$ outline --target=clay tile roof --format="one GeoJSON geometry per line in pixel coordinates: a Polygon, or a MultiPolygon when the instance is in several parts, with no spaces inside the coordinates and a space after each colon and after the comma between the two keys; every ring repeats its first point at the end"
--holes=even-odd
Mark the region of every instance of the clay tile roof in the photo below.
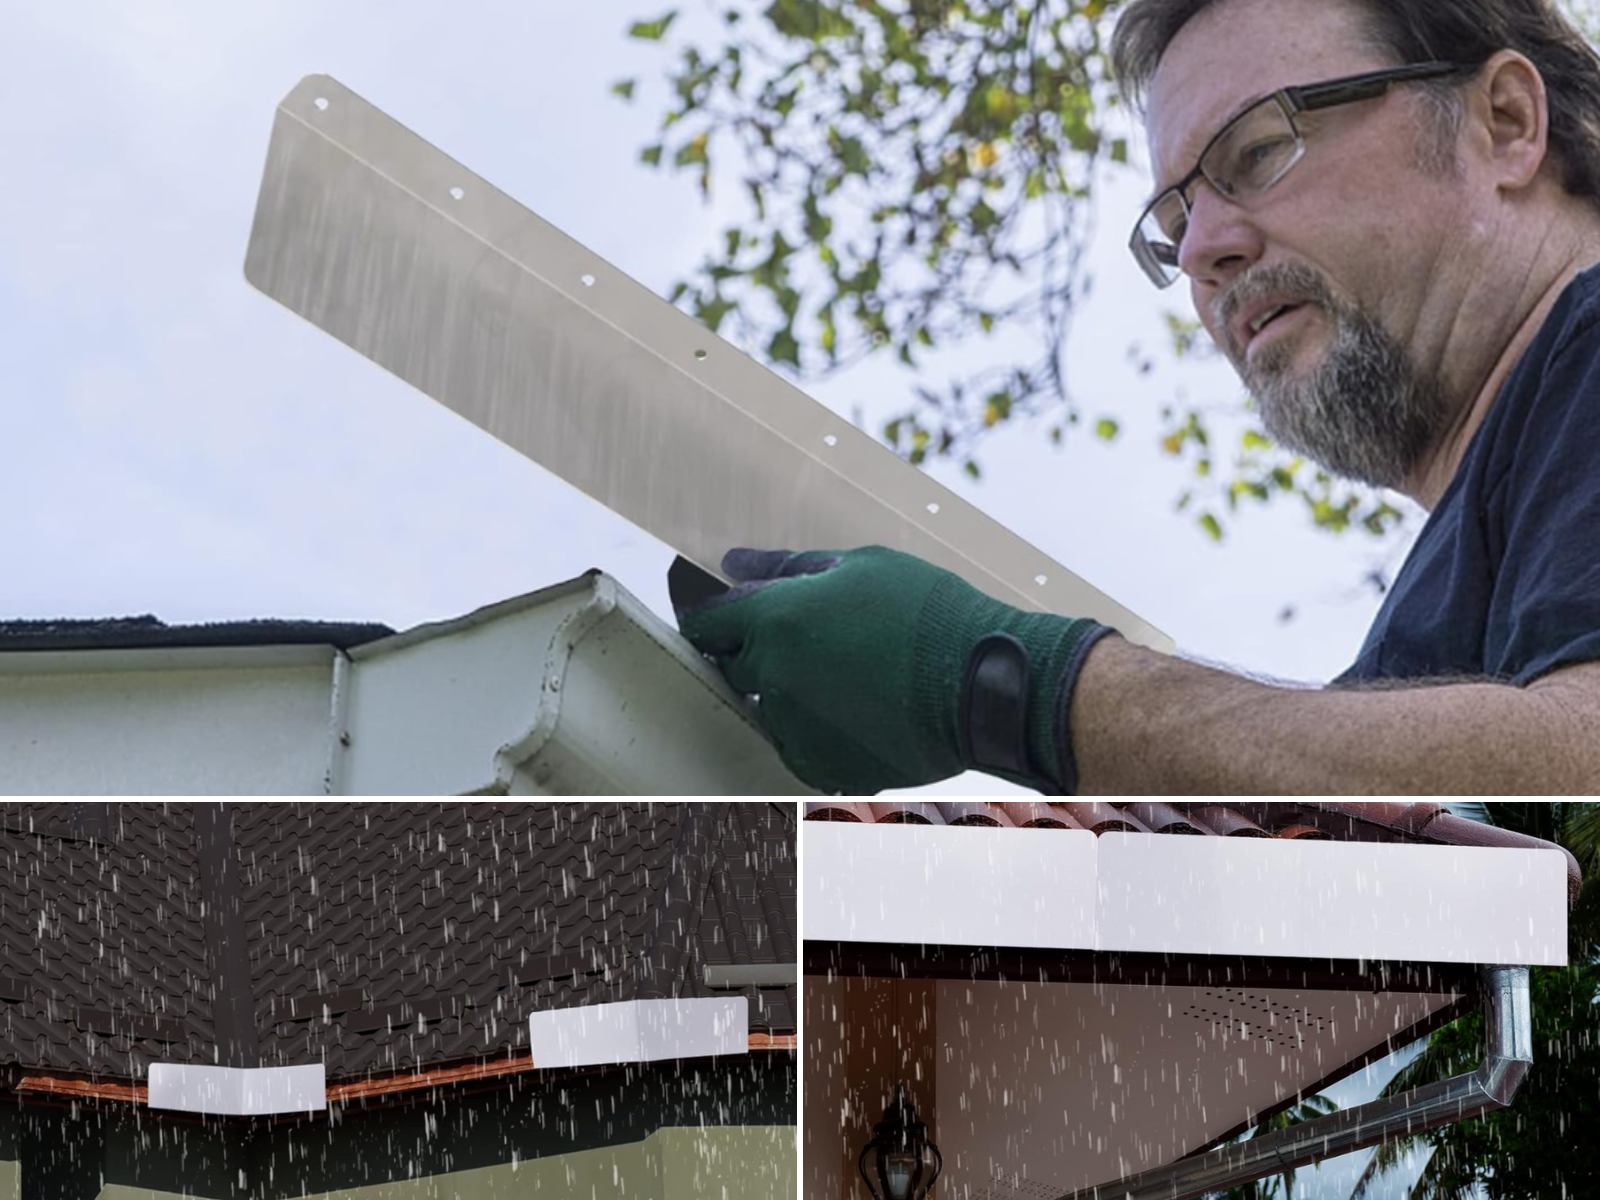
{"type": "Polygon", "coordinates": [[[1437,802],[1236,802],[1226,805],[1191,802],[1021,802],[998,804],[964,803],[848,803],[819,801],[806,803],[806,820],[853,819],[866,821],[958,825],[1008,825],[1044,831],[1080,829],[1095,832],[1152,832],[1158,834],[1381,842],[1560,850],[1567,859],[1569,900],[1575,904],[1583,877],[1575,857],[1559,845],[1457,816],[1437,802]]]}
{"type": "Polygon", "coordinates": [[[1220,836],[1249,837],[1270,837],[1268,833],[1247,816],[1230,808],[1212,805],[1199,807],[1192,812],[1193,819],[1201,823],[1203,827],[1220,836]]]}
{"type": "Polygon", "coordinates": [[[1075,802],[1060,802],[1056,806],[1070,813],[1082,828],[1091,830],[1098,835],[1107,832],[1151,832],[1138,819],[1124,808],[1110,803],[1073,801],[1075,802]]]}
{"type": "Polygon", "coordinates": [[[955,802],[936,804],[947,825],[981,825],[993,827],[1009,827],[1013,825],[1011,818],[1000,805],[980,802],[955,802]]]}

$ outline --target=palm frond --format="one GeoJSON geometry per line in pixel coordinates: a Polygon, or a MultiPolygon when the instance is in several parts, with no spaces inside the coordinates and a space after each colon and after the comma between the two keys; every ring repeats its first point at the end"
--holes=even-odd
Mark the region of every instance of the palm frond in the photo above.
{"type": "Polygon", "coordinates": [[[1363,1200],[1374,1183],[1401,1165],[1411,1150],[1424,1143],[1421,1134],[1394,1139],[1380,1144],[1351,1192],[1350,1200],[1363,1200]]]}
{"type": "Polygon", "coordinates": [[[1575,856],[1588,882],[1592,882],[1600,872],[1600,802],[1563,802],[1564,814],[1562,844],[1575,856]]]}
{"type": "Polygon", "coordinates": [[[1408,1200],[1475,1200],[1476,1184],[1471,1178],[1464,1180],[1458,1177],[1449,1153],[1437,1149],[1430,1157],[1409,1194],[1408,1200]]]}

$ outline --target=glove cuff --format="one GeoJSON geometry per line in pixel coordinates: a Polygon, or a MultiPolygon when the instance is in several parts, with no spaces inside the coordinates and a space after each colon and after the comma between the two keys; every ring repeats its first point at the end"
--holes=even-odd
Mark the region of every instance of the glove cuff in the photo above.
{"type": "Polygon", "coordinates": [[[1030,666],[1026,711],[1029,774],[1021,781],[1046,793],[1076,795],[1078,779],[1068,720],[1072,695],[1089,650],[1113,629],[1088,619],[1069,619],[1048,614],[1016,613],[1007,630],[1026,650],[1030,666]]]}
{"type": "Polygon", "coordinates": [[[946,728],[964,766],[982,770],[1047,793],[1074,794],[1078,781],[1067,724],[1071,695],[1090,647],[1113,630],[1094,621],[1020,610],[982,595],[953,577],[930,593],[920,615],[918,692],[927,706],[937,705],[946,715],[929,727],[946,728]]]}

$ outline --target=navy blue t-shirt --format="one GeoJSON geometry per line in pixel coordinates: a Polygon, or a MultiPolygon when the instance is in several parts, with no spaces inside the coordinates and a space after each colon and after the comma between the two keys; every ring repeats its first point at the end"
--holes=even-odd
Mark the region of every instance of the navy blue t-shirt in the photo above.
{"type": "Polygon", "coordinates": [[[1355,663],[1335,683],[1467,676],[1488,677],[1522,686],[1559,667],[1600,658],[1600,266],[1584,271],[1567,287],[1503,387],[1394,583],[1355,663]]]}

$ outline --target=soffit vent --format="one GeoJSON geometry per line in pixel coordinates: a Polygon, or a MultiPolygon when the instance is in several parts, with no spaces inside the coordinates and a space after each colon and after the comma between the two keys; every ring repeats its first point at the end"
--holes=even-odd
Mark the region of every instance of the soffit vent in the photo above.
{"type": "Polygon", "coordinates": [[[1332,1022],[1329,1018],[1298,1005],[1283,1002],[1263,993],[1252,993],[1239,989],[1203,989],[1196,1000],[1181,1011],[1181,1015],[1208,1023],[1215,1029],[1219,1026],[1229,1029],[1234,1035],[1246,1039],[1264,1039],[1270,1043],[1273,1038],[1291,1035],[1320,1035],[1329,1031],[1332,1022]]]}

